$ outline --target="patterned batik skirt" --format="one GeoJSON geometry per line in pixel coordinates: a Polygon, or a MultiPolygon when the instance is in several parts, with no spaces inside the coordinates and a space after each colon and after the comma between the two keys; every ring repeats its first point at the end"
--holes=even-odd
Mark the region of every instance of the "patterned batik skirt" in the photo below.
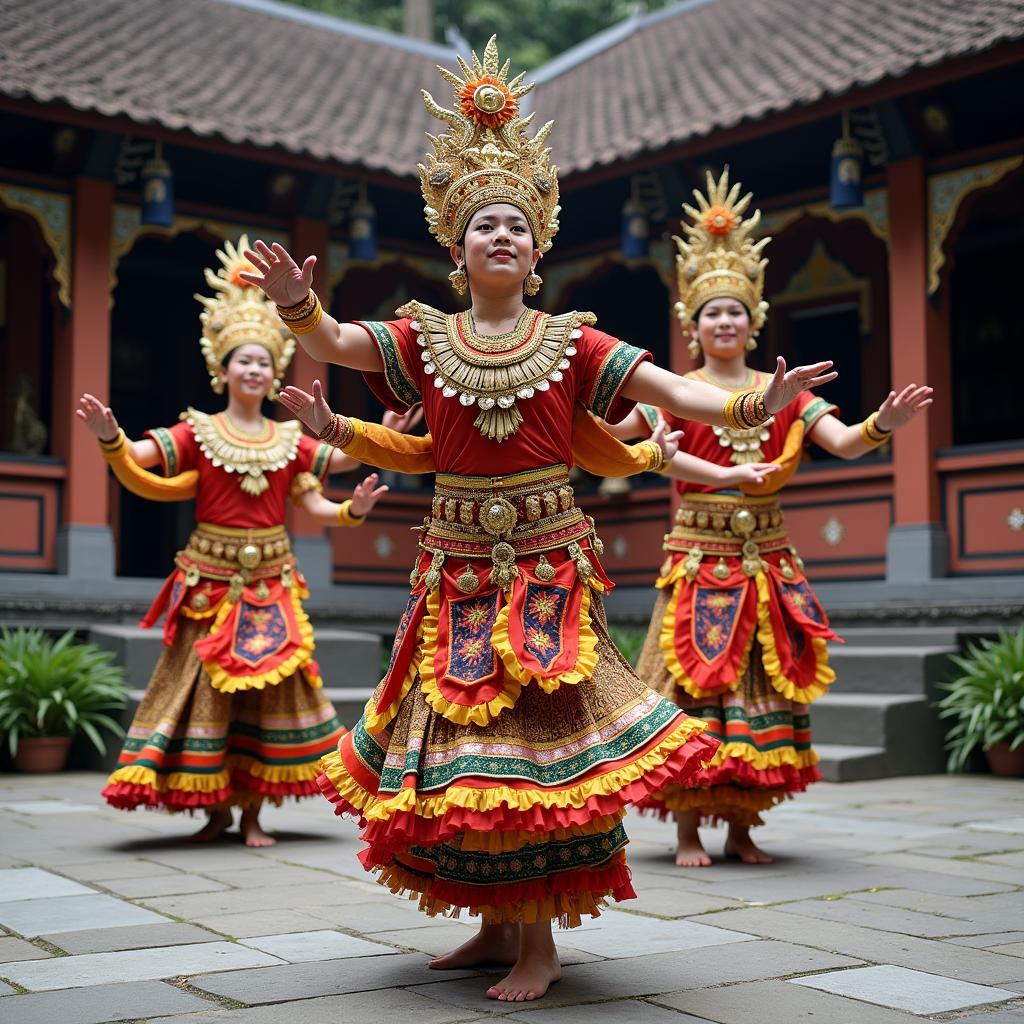
{"type": "Polygon", "coordinates": [[[637,671],[647,684],[688,713],[707,721],[709,733],[722,744],[707,771],[687,785],[672,784],[644,802],[641,809],[665,816],[672,812],[696,811],[706,825],[723,821],[743,826],[763,825],[761,813],[822,778],[811,742],[809,706],[835,679],[827,660],[826,641],[836,639],[803,573],[802,561],[787,538],[777,497],[758,498],[724,494],[686,495],[666,540],[667,558],[658,582],[659,594],[637,671]]]}
{"type": "Polygon", "coordinates": [[[626,808],[674,782],[687,783],[713,755],[717,744],[704,735],[704,725],[644,686],[609,640],[599,597],[610,585],[599,564],[591,523],[574,507],[563,466],[549,471],[503,478],[438,477],[434,513],[421,541],[423,552],[386,674],[355,728],[324,761],[320,785],[337,812],[358,816],[365,844],[360,860],[393,892],[410,895],[428,915],[471,913],[490,923],[554,919],[567,928],[598,914],[605,902],[634,896],[624,853],[627,840],[622,821],[626,808]]]}
{"type": "Polygon", "coordinates": [[[229,559],[236,549],[246,555],[242,532],[200,524],[142,624],[149,626],[165,613],[164,637],[166,645],[132,723],[116,767],[102,795],[118,808],[161,807],[174,811],[274,802],[316,794],[320,757],[335,749],[342,731],[331,702],[323,695],[319,669],[313,658],[313,632],[301,602],[309,594],[288,550],[283,530],[245,531],[266,546],[257,568],[247,567],[229,559]],[[212,555],[209,538],[235,544],[212,555]]]}

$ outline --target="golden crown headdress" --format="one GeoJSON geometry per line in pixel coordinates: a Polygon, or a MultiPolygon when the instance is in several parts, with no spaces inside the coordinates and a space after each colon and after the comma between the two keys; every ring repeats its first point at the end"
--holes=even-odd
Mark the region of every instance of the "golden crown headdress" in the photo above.
{"type": "Polygon", "coordinates": [[[507,81],[510,60],[500,66],[495,36],[487,42],[482,63],[473,52],[471,67],[459,56],[458,62],[464,78],[438,66],[439,74],[454,87],[454,110],[439,106],[428,91],[421,91],[428,113],[452,126],[450,131],[438,137],[428,134],[434,149],[418,167],[425,204],[424,212],[431,232],[445,247],[460,243],[471,215],[489,203],[507,202],[522,210],[531,225],[535,246],[543,253],[547,252],[558,229],[559,195],[557,168],[551,164],[544,144],[554,124],[549,120],[531,140],[524,134],[535,116],[519,117],[519,100],[534,88],[533,82],[523,86],[524,72],[507,81]]]}
{"type": "Polygon", "coordinates": [[[221,265],[216,272],[209,268],[204,271],[206,281],[216,294],[212,296],[194,294],[195,298],[205,307],[199,316],[203,327],[200,344],[214,392],[221,394],[224,389],[220,376],[223,360],[234,349],[246,343],[260,344],[270,352],[274,362],[275,380],[271,397],[275,397],[296,348],[295,338],[282,322],[272,301],[267,300],[260,289],[248,284],[239,276],[241,272],[253,272],[254,268],[241,254],[249,246],[248,235],[242,235],[236,248],[230,241],[225,241],[223,250],[216,250],[221,265]]]}
{"type": "Polygon", "coordinates": [[[676,257],[677,283],[679,298],[674,311],[685,326],[711,298],[734,297],[747,306],[751,321],[751,337],[755,336],[765,322],[768,305],[763,299],[764,273],[768,260],[761,255],[769,240],[769,236],[752,243],[750,236],[760,220],[760,211],[756,210],[750,218],[742,219],[752,199],[751,192],[738,199],[742,187],[738,182],[729,188],[729,173],[727,167],[716,184],[710,171],[707,176],[707,196],[694,189],[698,209],[684,203],[683,209],[693,223],[681,222],[687,240],[674,236],[679,251],[676,257]]]}

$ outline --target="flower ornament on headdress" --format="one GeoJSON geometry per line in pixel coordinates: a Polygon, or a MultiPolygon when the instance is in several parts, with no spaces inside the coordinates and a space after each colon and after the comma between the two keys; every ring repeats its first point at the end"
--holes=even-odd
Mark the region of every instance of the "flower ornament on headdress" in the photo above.
{"type": "Polygon", "coordinates": [[[769,240],[769,236],[752,243],[750,236],[760,220],[760,210],[745,220],[742,216],[752,202],[751,192],[740,198],[741,183],[729,187],[729,174],[727,168],[716,183],[709,172],[707,178],[707,196],[694,189],[698,209],[684,203],[683,209],[692,223],[681,221],[687,240],[674,236],[679,251],[676,257],[678,300],[674,309],[685,327],[704,304],[714,298],[734,297],[746,306],[750,314],[752,339],[765,322],[768,305],[763,299],[764,273],[768,260],[761,255],[769,240]]]}
{"type": "Polygon", "coordinates": [[[240,273],[253,271],[253,267],[241,254],[249,245],[248,236],[242,235],[236,248],[229,240],[217,254],[221,267],[215,272],[207,267],[204,272],[207,283],[215,292],[214,296],[194,295],[205,308],[199,315],[203,328],[200,344],[214,392],[221,395],[225,387],[220,377],[223,361],[235,348],[248,343],[260,344],[270,352],[274,364],[275,378],[271,397],[275,397],[296,348],[295,338],[282,322],[272,301],[267,300],[260,289],[250,285],[240,278],[240,273]]]}
{"type": "Polygon", "coordinates": [[[431,232],[445,246],[460,244],[471,215],[490,203],[509,203],[522,210],[529,222],[537,249],[547,253],[558,230],[559,196],[557,168],[551,164],[545,142],[554,124],[549,120],[531,140],[524,134],[534,116],[519,117],[519,100],[533,89],[533,83],[523,85],[524,72],[508,81],[509,60],[500,66],[495,36],[486,45],[482,63],[473,52],[471,67],[458,57],[462,78],[439,66],[440,75],[454,87],[454,109],[441,108],[426,89],[422,93],[428,113],[449,124],[451,130],[440,136],[428,135],[435,151],[427,156],[427,163],[418,165],[425,204],[424,212],[431,232]]]}

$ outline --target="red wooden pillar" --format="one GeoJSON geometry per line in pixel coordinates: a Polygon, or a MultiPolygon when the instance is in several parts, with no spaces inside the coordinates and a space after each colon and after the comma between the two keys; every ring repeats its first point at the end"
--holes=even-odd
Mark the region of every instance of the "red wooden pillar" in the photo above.
{"type": "Polygon", "coordinates": [[[942,518],[940,486],[935,460],[936,450],[951,444],[951,412],[948,302],[941,291],[938,306],[928,298],[928,231],[927,186],[923,157],[915,156],[888,165],[888,195],[890,226],[889,272],[890,304],[890,355],[892,388],[899,389],[911,383],[932,385],[937,391],[932,409],[900,430],[893,440],[894,524],[890,532],[887,556],[887,578],[892,582],[914,582],[947,575],[948,539],[942,518]]]}
{"type": "MultiPolygon", "coordinates": [[[[314,591],[322,591],[331,586],[333,574],[333,558],[324,528],[302,510],[289,505],[287,524],[302,570],[314,591]]],[[[292,224],[291,251],[297,262],[301,263],[308,255],[316,255],[317,261],[314,271],[313,287],[325,305],[330,305],[327,294],[328,250],[328,226],[327,221],[298,216],[292,224]]],[[[287,376],[287,382],[308,391],[314,379],[319,379],[327,391],[328,387],[329,367],[317,361],[304,350],[299,342],[287,376]]]]}
{"type": "Polygon", "coordinates": [[[54,451],[65,458],[67,470],[64,498],[64,522],[58,534],[57,558],[58,572],[77,578],[111,578],[114,573],[113,541],[109,521],[109,498],[106,469],[92,434],[73,415],[73,406],[84,391],[106,400],[109,390],[110,342],[109,283],[114,191],[112,182],[88,178],[78,178],[73,190],[72,306],[66,327],[57,336],[54,432],[54,451]]]}

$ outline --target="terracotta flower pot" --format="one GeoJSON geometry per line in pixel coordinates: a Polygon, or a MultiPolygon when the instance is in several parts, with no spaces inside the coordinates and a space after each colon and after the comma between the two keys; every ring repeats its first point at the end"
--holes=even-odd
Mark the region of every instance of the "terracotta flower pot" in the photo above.
{"type": "Polygon", "coordinates": [[[15,765],[18,771],[29,773],[57,772],[63,769],[67,760],[72,740],[72,736],[19,738],[15,758],[15,765]]]}
{"type": "Polygon", "coordinates": [[[1015,750],[1010,751],[1010,743],[1006,741],[995,745],[985,751],[991,771],[994,775],[1013,777],[1024,777],[1024,745],[1020,746],[1015,750]]]}

